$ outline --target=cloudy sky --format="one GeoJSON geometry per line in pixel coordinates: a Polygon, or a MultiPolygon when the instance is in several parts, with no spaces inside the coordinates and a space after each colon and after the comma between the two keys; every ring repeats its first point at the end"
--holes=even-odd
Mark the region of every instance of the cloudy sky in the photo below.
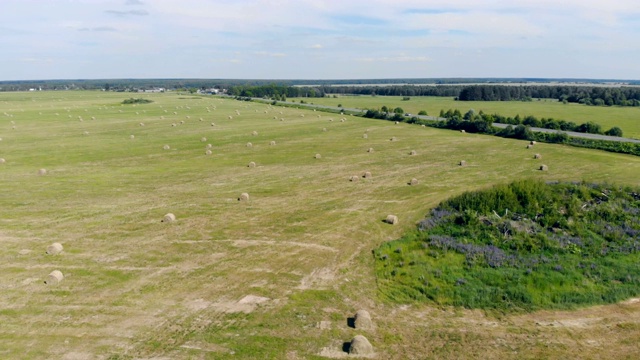
{"type": "Polygon", "coordinates": [[[161,78],[339,79],[465,77],[531,77],[621,79],[640,79],[640,5],[637,0],[278,0],[0,0],[0,80],[57,79],[161,78]]]}

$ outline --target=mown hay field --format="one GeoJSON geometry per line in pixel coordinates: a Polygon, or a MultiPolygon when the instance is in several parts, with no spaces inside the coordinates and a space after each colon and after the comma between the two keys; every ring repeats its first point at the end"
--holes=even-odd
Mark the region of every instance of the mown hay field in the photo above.
{"type": "Polygon", "coordinates": [[[472,109],[477,112],[482,111],[489,114],[497,114],[509,117],[514,117],[519,114],[523,118],[530,115],[539,118],[552,118],[582,124],[590,121],[601,125],[603,132],[615,126],[622,128],[624,137],[640,139],[640,107],[620,107],[588,106],[580,104],[569,103],[565,104],[551,99],[534,100],[529,102],[515,101],[456,101],[450,97],[412,97],[407,101],[403,101],[404,97],[398,96],[345,96],[318,98],[291,98],[287,100],[297,102],[301,100],[311,103],[333,106],[343,105],[343,107],[377,109],[384,105],[391,109],[400,107],[406,112],[417,115],[419,111],[424,110],[431,116],[439,116],[440,110],[459,109],[463,114],[472,109]]]}
{"type": "Polygon", "coordinates": [[[62,91],[0,94],[0,184],[1,188],[0,247],[0,357],[16,359],[120,359],[135,358],[210,359],[319,359],[345,356],[342,345],[359,334],[366,335],[379,359],[436,358],[548,358],[572,356],[579,350],[587,357],[633,357],[640,339],[640,303],[636,301],[573,311],[520,314],[497,314],[420,304],[395,304],[379,300],[371,251],[384,242],[400,237],[440,201],[461,192],[528,177],[549,180],[580,180],[640,185],[640,157],[540,143],[526,150],[526,142],[347,116],[343,123],[333,114],[179,93],[149,94],[62,91]],[[347,326],[358,309],[370,312],[374,328],[361,331],[347,326]],[[43,283],[55,269],[65,276],[57,285],[43,283]],[[121,105],[131,96],[149,99],[154,103],[121,105]],[[53,256],[45,253],[51,243],[62,243],[63,251],[53,256]],[[539,171],[540,160],[533,159],[534,152],[542,155],[549,171],[539,171]],[[389,213],[398,216],[398,225],[383,222],[389,213]],[[168,213],[175,214],[175,221],[162,221],[168,213]],[[247,201],[238,201],[242,193],[250,195],[247,201]],[[407,185],[415,177],[417,185],[407,185]]]}

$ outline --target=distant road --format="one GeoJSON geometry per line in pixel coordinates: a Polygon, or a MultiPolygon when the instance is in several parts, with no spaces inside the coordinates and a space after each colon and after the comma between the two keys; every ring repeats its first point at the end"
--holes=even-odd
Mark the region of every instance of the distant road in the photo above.
{"type": "MultiPolygon", "coordinates": [[[[530,130],[534,132],[549,133],[565,133],[571,137],[611,141],[635,143],[640,143],[640,140],[636,139],[587,133],[575,132],[533,127],[529,127],[530,130]]],[[[342,110],[354,113],[365,113],[366,110],[355,108],[343,108],[331,106],[303,103],[299,103],[284,101],[276,101],[277,104],[294,105],[301,108],[322,109],[336,111],[340,111],[342,110]]],[[[412,114],[404,118],[409,118],[414,116],[420,119],[440,121],[446,121],[447,119],[439,117],[420,115],[414,115],[412,114]]],[[[492,123],[492,125],[498,128],[506,128],[509,124],[496,123],[492,123]]],[[[272,101],[259,98],[251,98],[254,100],[271,103],[272,101]]]]}

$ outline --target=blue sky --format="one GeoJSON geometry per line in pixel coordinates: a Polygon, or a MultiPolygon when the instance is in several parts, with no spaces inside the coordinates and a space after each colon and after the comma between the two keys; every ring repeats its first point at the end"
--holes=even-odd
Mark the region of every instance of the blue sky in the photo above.
{"type": "Polygon", "coordinates": [[[520,0],[150,0],[0,0],[0,80],[146,78],[350,79],[375,78],[492,77],[530,77],[624,79],[640,79],[640,4],[635,0],[520,0]]]}

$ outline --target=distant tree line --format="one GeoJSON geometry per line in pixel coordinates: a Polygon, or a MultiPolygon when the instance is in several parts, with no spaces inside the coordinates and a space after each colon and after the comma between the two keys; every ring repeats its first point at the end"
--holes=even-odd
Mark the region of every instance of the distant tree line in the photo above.
{"type": "Polygon", "coordinates": [[[310,87],[297,87],[275,84],[271,84],[254,86],[248,85],[240,85],[230,86],[227,90],[228,95],[239,97],[248,97],[267,98],[275,100],[285,101],[286,98],[295,97],[324,97],[325,93],[321,89],[310,87]]]}
{"type": "Polygon", "coordinates": [[[434,85],[430,86],[408,85],[382,86],[368,85],[366,86],[321,86],[320,88],[324,93],[331,94],[369,95],[392,96],[429,96],[452,97],[458,96],[464,86],[446,85],[434,85]]]}
{"type": "Polygon", "coordinates": [[[463,87],[458,96],[458,100],[463,101],[530,101],[534,98],[556,99],[563,102],[576,103],[599,106],[640,106],[640,88],[636,87],[573,86],[551,86],[547,85],[537,86],[514,86],[492,85],[473,85],[463,87]]]}

